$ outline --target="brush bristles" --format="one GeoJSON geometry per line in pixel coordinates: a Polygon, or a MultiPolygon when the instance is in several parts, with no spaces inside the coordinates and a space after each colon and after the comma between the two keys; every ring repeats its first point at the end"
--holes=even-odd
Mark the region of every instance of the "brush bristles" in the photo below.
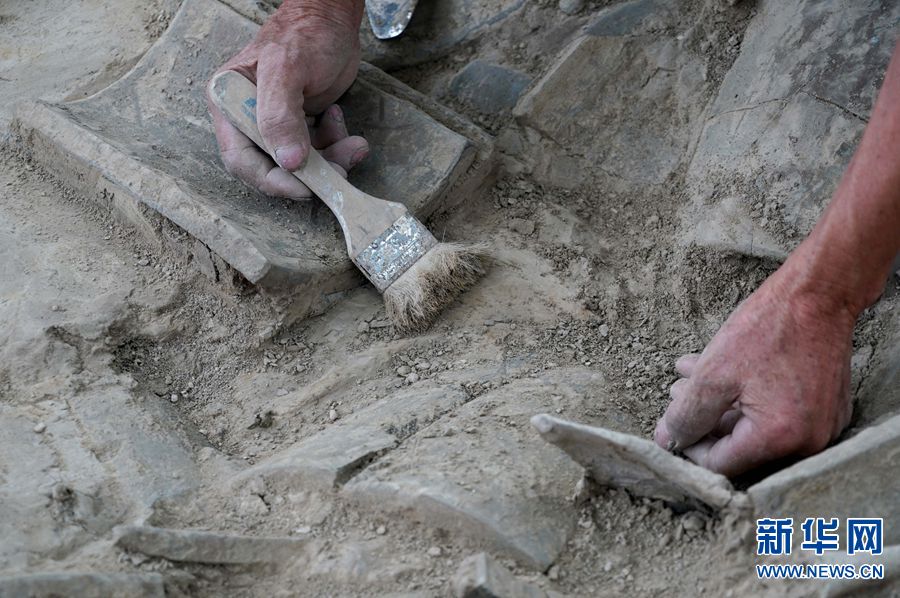
{"type": "Polygon", "coordinates": [[[439,314],[460,294],[469,288],[485,274],[488,258],[487,246],[483,245],[465,245],[453,243],[438,243],[384,291],[384,300],[387,314],[397,330],[403,333],[416,332],[426,329],[439,314]]]}

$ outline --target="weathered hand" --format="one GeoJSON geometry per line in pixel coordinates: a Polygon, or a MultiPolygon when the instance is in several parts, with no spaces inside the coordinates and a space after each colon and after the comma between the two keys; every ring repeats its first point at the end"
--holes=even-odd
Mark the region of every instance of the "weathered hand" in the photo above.
{"type": "Polygon", "coordinates": [[[230,173],[268,195],[300,199],[312,197],[312,193],[289,172],[302,166],[311,145],[317,149],[344,174],[368,155],[368,144],[362,137],[348,136],[340,108],[332,104],[350,85],[355,78],[359,62],[358,19],[345,1],[343,9],[327,10],[327,3],[320,1],[312,7],[303,1],[288,1],[263,25],[256,39],[219,69],[236,71],[258,85],[257,118],[261,136],[273,160],[228,122],[227,118],[208,101],[223,162],[230,173]],[[310,127],[314,119],[306,116],[322,114],[317,127],[310,127]]]}
{"type": "Polygon", "coordinates": [[[815,297],[792,292],[791,278],[797,274],[792,264],[787,263],[740,306],[732,314],[700,355],[685,355],[676,362],[677,372],[684,377],[674,383],[670,392],[672,400],[655,431],[655,441],[664,448],[679,448],[693,461],[712,470],[731,476],[750,470],[766,462],[790,455],[805,456],[820,451],[848,425],[852,411],[852,403],[849,391],[850,361],[855,313],[821,304],[815,297]]]}

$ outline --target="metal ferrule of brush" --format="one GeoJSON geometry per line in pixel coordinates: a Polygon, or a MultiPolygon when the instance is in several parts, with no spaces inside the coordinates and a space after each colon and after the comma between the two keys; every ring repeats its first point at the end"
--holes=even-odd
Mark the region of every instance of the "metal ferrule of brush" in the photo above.
{"type": "Polygon", "coordinates": [[[382,293],[425,254],[428,250],[437,245],[437,241],[424,225],[408,213],[398,219],[354,258],[354,262],[378,290],[382,293]]]}

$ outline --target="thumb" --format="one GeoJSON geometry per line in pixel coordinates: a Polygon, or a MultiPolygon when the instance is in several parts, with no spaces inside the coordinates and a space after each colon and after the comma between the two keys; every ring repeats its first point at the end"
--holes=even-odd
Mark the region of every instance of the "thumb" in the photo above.
{"type": "Polygon", "coordinates": [[[283,48],[276,44],[268,44],[260,53],[257,70],[257,121],[261,136],[268,152],[273,156],[277,164],[288,171],[297,170],[304,162],[309,153],[310,141],[303,108],[303,95],[306,82],[306,74],[301,64],[283,48]]]}

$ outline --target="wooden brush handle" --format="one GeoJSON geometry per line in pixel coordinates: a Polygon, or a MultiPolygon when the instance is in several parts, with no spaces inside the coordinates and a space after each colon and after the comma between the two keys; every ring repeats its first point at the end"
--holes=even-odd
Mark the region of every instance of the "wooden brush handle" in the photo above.
{"type": "MultiPolygon", "coordinates": [[[[340,175],[321,155],[317,150],[310,148],[309,155],[305,163],[293,174],[316,194],[331,210],[337,218],[346,238],[349,256],[353,258],[409,210],[402,204],[383,200],[368,195],[356,188],[340,175]]],[[[212,100],[234,126],[269,154],[257,127],[256,110],[256,86],[237,72],[225,71],[213,77],[209,87],[212,100]]]]}

